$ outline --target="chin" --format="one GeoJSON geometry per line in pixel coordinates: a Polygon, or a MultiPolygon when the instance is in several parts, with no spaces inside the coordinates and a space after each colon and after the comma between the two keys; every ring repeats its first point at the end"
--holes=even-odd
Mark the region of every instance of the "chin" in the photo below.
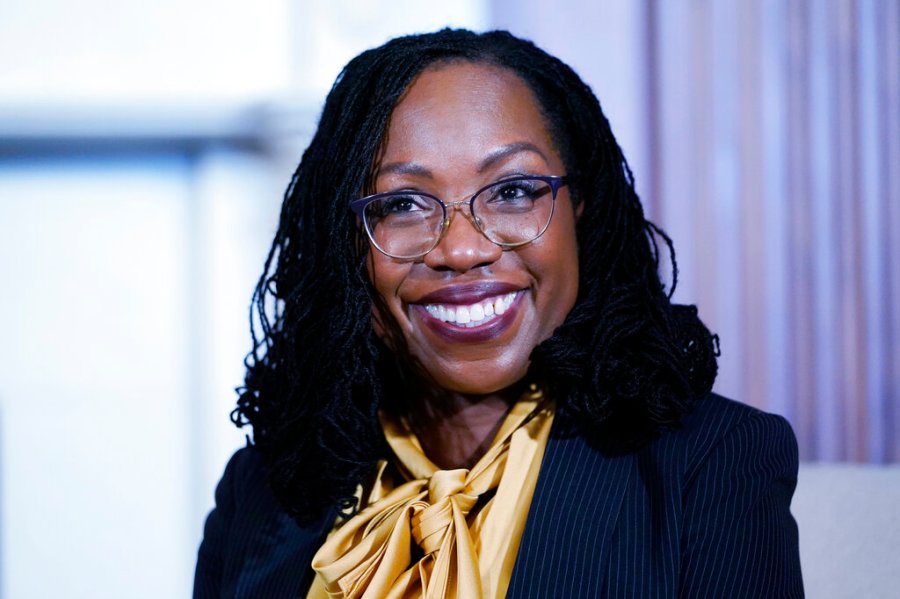
{"type": "Polygon", "coordinates": [[[502,376],[491,377],[479,376],[442,376],[435,379],[436,384],[447,391],[467,395],[487,395],[501,392],[518,384],[525,378],[527,371],[527,367],[513,373],[506,373],[502,376]]]}

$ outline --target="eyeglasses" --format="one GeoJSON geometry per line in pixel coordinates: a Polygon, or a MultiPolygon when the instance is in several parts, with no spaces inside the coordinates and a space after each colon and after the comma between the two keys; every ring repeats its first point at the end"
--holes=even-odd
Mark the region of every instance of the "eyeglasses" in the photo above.
{"type": "Polygon", "coordinates": [[[360,219],[372,244],[385,255],[399,259],[415,259],[425,255],[437,246],[450,224],[450,209],[468,204],[473,225],[489,240],[504,248],[514,248],[527,244],[541,236],[546,231],[552,217],[558,189],[567,183],[565,176],[522,175],[503,179],[480,189],[470,199],[447,203],[432,194],[414,191],[397,191],[374,194],[350,202],[350,207],[360,219]]]}

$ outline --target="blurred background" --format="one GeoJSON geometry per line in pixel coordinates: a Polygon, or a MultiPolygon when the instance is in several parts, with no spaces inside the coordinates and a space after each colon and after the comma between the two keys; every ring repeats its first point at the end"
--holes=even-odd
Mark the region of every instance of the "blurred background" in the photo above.
{"type": "Polygon", "coordinates": [[[315,125],[325,94],[343,64],[356,53],[396,35],[451,26],[510,29],[570,63],[596,91],[632,166],[648,214],[674,238],[680,271],[676,300],[698,305],[705,322],[722,337],[718,392],[787,417],[796,429],[803,465],[796,503],[809,596],[879,596],[864,580],[900,583],[892,568],[868,559],[861,573],[834,581],[814,574],[838,558],[817,548],[845,533],[804,527],[807,521],[842,521],[864,486],[883,503],[871,509],[885,518],[841,542],[845,550],[863,551],[875,541],[900,550],[900,516],[892,497],[900,498],[900,166],[900,3],[895,0],[715,0],[464,0],[451,3],[369,0],[177,0],[140,3],[131,0],[4,0],[0,5],[0,318],[6,323],[0,336],[0,597],[189,597],[196,549],[216,482],[229,455],[246,441],[228,420],[249,346],[248,305],[277,221],[281,194],[315,125]]]}

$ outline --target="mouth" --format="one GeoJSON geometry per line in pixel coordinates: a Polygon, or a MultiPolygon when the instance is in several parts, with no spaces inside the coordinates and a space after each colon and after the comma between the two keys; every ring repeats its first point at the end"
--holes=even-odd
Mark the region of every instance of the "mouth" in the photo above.
{"type": "Polygon", "coordinates": [[[460,327],[473,328],[482,326],[498,318],[508,311],[516,299],[518,292],[511,292],[506,294],[489,297],[477,302],[463,305],[434,303],[422,304],[427,313],[433,318],[445,323],[455,324],[460,327]]]}
{"type": "Polygon", "coordinates": [[[454,342],[479,343],[496,339],[515,325],[524,290],[512,285],[496,283],[483,283],[483,284],[446,288],[427,295],[411,306],[428,330],[447,341],[454,342]]]}

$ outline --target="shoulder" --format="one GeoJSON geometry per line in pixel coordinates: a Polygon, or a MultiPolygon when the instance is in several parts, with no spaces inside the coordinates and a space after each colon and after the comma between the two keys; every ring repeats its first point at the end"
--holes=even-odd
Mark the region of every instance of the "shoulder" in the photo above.
{"type": "Polygon", "coordinates": [[[680,583],[686,596],[772,597],[803,597],[798,550],[798,537],[796,524],[790,512],[790,502],[796,485],[798,465],[797,444],[791,427],[784,418],[712,394],[698,403],[693,413],[684,419],[682,427],[659,439],[651,449],[657,457],[664,456],[666,466],[679,473],[676,489],[681,502],[682,524],[681,539],[682,549],[680,583]],[[765,553],[753,548],[766,547],[765,553]]]}
{"type": "Polygon", "coordinates": [[[253,446],[246,446],[236,451],[229,459],[218,487],[226,486],[223,492],[230,493],[236,502],[244,502],[248,499],[247,494],[255,491],[263,495],[268,488],[266,469],[264,457],[258,449],[253,446]]]}
{"type": "Polygon", "coordinates": [[[697,437],[699,432],[708,434],[699,436],[714,439],[726,434],[736,426],[753,422],[764,423],[769,426],[776,428],[791,429],[785,419],[780,416],[770,414],[752,406],[729,399],[714,393],[709,393],[706,397],[696,402],[693,410],[684,416],[679,432],[688,437],[697,437]]]}
{"type": "Polygon", "coordinates": [[[264,457],[259,450],[252,446],[247,446],[236,451],[230,459],[216,488],[216,510],[229,517],[229,524],[239,524],[248,517],[252,519],[277,512],[280,509],[267,481],[267,470],[264,457]]]}
{"type": "MultiPolygon", "coordinates": [[[[283,528],[299,528],[278,501],[269,484],[267,460],[261,451],[253,446],[247,446],[236,451],[230,459],[216,488],[215,497],[216,504],[208,519],[207,528],[212,524],[228,531],[227,539],[230,549],[240,551],[265,539],[272,534],[281,533],[283,528]]],[[[322,520],[333,519],[333,515],[329,514],[322,520]]]]}
{"type": "Polygon", "coordinates": [[[253,542],[255,524],[277,513],[277,506],[266,481],[266,471],[263,457],[256,448],[249,446],[236,451],[231,457],[215,490],[215,506],[206,519],[203,539],[199,549],[198,570],[203,565],[208,570],[214,570],[217,577],[222,576],[231,566],[231,557],[253,542]]]}
{"type": "Polygon", "coordinates": [[[202,541],[199,548],[194,581],[194,598],[233,596],[237,571],[234,562],[234,556],[240,546],[247,546],[251,536],[241,524],[248,503],[252,504],[259,503],[251,498],[264,493],[264,481],[265,477],[262,458],[254,448],[248,447],[236,451],[230,459],[215,490],[215,506],[206,519],[202,541]]]}
{"type": "Polygon", "coordinates": [[[666,432],[636,453],[636,465],[644,481],[655,481],[687,500],[692,498],[713,501],[717,490],[736,492],[740,489],[744,500],[751,503],[766,495],[777,495],[787,506],[796,486],[798,467],[798,451],[796,439],[790,425],[784,418],[711,393],[696,404],[694,410],[683,418],[679,428],[666,432]]]}
{"type": "Polygon", "coordinates": [[[281,508],[270,488],[267,478],[266,460],[260,451],[252,446],[237,451],[229,461],[215,492],[216,505],[207,518],[195,573],[194,597],[291,597],[311,579],[310,560],[334,518],[334,512],[327,514],[312,526],[303,529],[281,508]]]}
{"type": "Polygon", "coordinates": [[[689,476],[716,454],[724,453],[723,459],[737,458],[739,454],[762,452],[773,454],[788,467],[797,461],[797,448],[795,436],[788,422],[781,416],[770,414],[751,406],[712,393],[697,402],[693,411],[683,417],[680,427],[666,433],[649,445],[646,450],[659,456],[680,460],[684,469],[684,474],[689,476]]]}

